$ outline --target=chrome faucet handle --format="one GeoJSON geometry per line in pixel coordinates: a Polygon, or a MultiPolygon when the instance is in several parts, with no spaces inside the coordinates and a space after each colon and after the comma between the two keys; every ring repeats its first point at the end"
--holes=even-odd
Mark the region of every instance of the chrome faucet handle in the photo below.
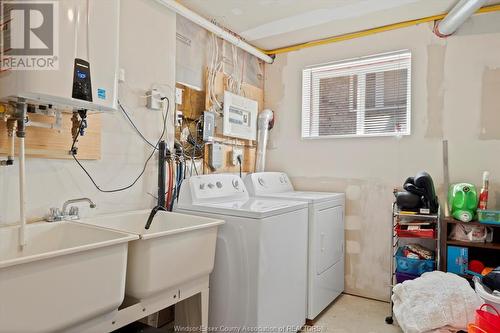
{"type": "Polygon", "coordinates": [[[62,213],[60,209],[55,207],[49,209],[49,212],[46,217],[46,221],[50,222],[59,221],[62,219],[62,213]]]}
{"type": "Polygon", "coordinates": [[[76,219],[80,218],[79,217],[79,208],[75,206],[71,206],[69,210],[69,212],[68,214],[71,219],[75,218],[76,219]]]}

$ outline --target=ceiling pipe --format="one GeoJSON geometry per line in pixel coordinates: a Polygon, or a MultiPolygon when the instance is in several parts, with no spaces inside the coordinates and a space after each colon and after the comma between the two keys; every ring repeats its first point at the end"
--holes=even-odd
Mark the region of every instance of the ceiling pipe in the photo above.
{"type": "Polygon", "coordinates": [[[447,14],[443,20],[435,25],[434,32],[436,35],[443,38],[452,35],[462,24],[485,4],[488,0],[460,0],[458,4],[447,14]]]}
{"type": "Polygon", "coordinates": [[[155,0],[160,4],[191,21],[196,24],[213,33],[219,37],[253,55],[269,64],[273,63],[274,59],[260,50],[244,41],[239,37],[236,36],[216,25],[210,22],[206,19],[175,1],[176,0],[155,0]]]}

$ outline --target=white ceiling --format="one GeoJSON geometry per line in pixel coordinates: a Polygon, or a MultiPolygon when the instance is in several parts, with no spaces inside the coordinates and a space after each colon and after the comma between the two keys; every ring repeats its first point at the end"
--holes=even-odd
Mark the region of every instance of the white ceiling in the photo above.
{"type": "MultiPolygon", "coordinates": [[[[446,12],[456,4],[459,0],[177,0],[182,4],[209,20],[213,19],[223,26],[240,35],[252,44],[264,49],[272,49],[375,27],[429,16],[446,12]]],[[[492,0],[487,4],[500,3],[500,0],[492,0]]]]}

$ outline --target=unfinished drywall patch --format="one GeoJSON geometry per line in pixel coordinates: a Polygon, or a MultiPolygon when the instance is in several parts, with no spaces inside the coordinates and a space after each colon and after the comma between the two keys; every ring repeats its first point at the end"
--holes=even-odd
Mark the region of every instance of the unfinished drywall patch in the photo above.
{"type": "Polygon", "coordinates": [[[500,68],[486,68],[483,73],[482,86],[481,124],[479,139],[483,140],[500,140],[500,68]]]}
{"type": "Polygon", "coordinates": [[[442,125],[444,105],[444,96],[445,92],[444,85],[444,71],[446,47],[445,45],[432,44],[427,47],[428,62],[427,69],[427,111],[428,115],[427,120],[426,138],[443,138],[443,130],[442,125]]]}

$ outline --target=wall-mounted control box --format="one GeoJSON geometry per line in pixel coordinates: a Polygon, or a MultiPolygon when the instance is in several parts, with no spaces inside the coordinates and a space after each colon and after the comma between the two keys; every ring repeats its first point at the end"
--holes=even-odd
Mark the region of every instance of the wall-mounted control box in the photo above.
{"type": "Polygon", "coordinates": [[[205,142],[209,142],[213,141],[214,134],[215,128],[215,112],[205,111],[203,113],[203,141],[205,142]]]}
{"type": "Polygon", "coordinates": [[[223,134],[226,136],[250,140],[256,140],[258,108],[258,102],[226,91],[224,93],[223,116],[223,134]]]}
{"type": "Polygon", "coordinates": [[[224,145],[215,143],[214,143],[210,145],[209,164],[212,169],[216,170],[222,167],[224,163],[224,156],[225,152],[224,145]]]}

